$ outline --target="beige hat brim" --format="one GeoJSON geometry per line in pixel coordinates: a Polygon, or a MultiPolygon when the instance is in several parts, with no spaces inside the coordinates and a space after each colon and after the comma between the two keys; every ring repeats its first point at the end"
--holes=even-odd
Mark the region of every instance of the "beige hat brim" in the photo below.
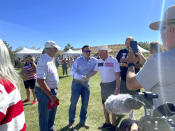
{"type": "Polygon", "coordinates": [[[57,45],[53,45],[53,47],[57,48],[58,51],[61,47],[57,45]]]}
{"type": "Polygon", "coordinates": [[[153,30],[159,30],[160,28],[160,21],[156,21],[158,22],[151,23],[149,27],[153,30]]]}
{"type": "MultiPolygon", "coordinates": [[[[156,21],[158,22],[155,22],[151,24],[150,25],[149,27],[153,30],[160,30],[160,27],[161,21],[156,21]]],[[[162,21],[162,24],[171,23],[175,23],[175,19],[171,19],[171,20],[162,21]]]]}

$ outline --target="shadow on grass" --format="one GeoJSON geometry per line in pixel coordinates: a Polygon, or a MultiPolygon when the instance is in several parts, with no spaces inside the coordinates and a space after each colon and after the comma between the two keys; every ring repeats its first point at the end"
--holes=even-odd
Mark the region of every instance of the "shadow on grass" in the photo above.
{"type": "Polygon", "coordinates": [[[69,129],[69,125],[66,126],[61,129],[56,131],[68,131],[69,129]]]}
{"type": "MultiPolygon", "coordinates": [[[[91,130],[89,129],[88,129],[80,124],[78,123],[73,129],[69,129],[69,125],[66,126],[59,130],[56,131],[77,131],[81,129],[82,128],[86,128],[84,129],[91,130]]],[[[106,128],[107,129],[99,129],[99,131],[110,131],[110,130],[106,128]]]]}
{"type": "Polygon", "coordinates": [[[65,78],[70,76],[68,75],[66,76],[59,76],[59,79],[65,78]]]}
{"type": "Polygon", "coordinates": [[[24,104],[22,105],[24,106],[33,105],[30,103],[26,103],[24,104]]]}
{"type": "Polygon", "coordinates": [[[79,124],[77,124],[73,129],[69,129],[69,125],[66,126],[59,130],[56,131],[77,131],[81,128],[86,128],[84,127],[79,124]]]}

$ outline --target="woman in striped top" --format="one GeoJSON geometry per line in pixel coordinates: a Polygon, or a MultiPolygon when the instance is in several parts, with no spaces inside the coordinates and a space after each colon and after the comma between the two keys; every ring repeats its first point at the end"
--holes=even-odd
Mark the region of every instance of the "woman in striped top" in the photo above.
{"type": "Polygon", "coordinates": [[[23,105],[19,91],[17,87],[20,87],[19,77],[12,64],[11,61],[8,50],[4,43],[0,39],[0,131],[25,131],[26,129],[25,118],[24,116],[23,105]]]}
{"type": "Polygon", "coordinates": [[[36,79],[36,66],[33,60],[31,55],[27,55],[25,58],[25,62],[22,70],[24,71],[22,72],[26,74],[26,76],[24,80],[24,85],[26,89],[27,100],[26,98],[23,102],[23,103],[31,101],[30,100],[30,90],[31,88],[34,99],[32,103],[33,104],[37,103],[36,97],[34,91],[36,79]]]}

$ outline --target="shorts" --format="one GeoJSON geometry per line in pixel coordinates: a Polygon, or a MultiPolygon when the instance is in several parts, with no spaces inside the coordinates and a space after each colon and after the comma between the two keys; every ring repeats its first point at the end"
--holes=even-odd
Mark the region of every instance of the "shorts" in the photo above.
{"type": "Polygon", "coordinates": [[[26,89],[31,88],[29,89],[34,89],[35,87],[35,85],[36,79],[30,79],[32,80],[28,80],[24,81],[24,85],[26,89]]]}
{"type": "Polygon", "coordinates": [[[133,90],[135,91],[128,90],[127,86],[126,85],[126,81],[122,80],[121,79],[120,88],[120,92],[121,94],[125,94],[136,95],[139,90],[137,91],[133,90]]]}
{"type": "Polygon", "coordinates": [[[106,100],[110,95],[114,94],[114,93],[116,86],[116,81],[112,81],[114,82],[104,83],[100,83],[101,89],[101,94],[102,104],[104,104],[106,100]]]}

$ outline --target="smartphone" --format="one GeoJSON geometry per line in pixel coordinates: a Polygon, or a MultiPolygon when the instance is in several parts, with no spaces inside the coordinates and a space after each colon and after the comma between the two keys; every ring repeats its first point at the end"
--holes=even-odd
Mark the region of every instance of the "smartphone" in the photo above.
{"type": "Polygon", "coordinates": [[[132,49],[135,55],[136,55],[137,52],[138,54],[138,50],[137,41],[130,41],[130,46],[132,49]]]}

